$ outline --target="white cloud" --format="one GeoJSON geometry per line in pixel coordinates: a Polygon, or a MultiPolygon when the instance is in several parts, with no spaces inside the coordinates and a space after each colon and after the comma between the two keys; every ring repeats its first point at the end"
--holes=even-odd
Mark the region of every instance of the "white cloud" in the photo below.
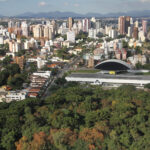
{"type": "Polygon", "coordinates": [[[47,4],[47,3],[43,1],[39,3],[39,6],[46,6],[47,4]]]}
{"type": "Polygon", "coordinates": [[[144,3],[149,2],[150,2],[150,0],[140,0],[140,2],[144,3]]]}

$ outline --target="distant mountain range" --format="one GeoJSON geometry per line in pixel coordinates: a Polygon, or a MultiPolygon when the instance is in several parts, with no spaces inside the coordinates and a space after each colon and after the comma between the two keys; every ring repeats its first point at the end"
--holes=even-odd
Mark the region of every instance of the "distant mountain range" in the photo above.
{"type": "Polygon", "coordinates": [[[64,12],[57,11],[53,12],[44,12],[38,13],[26,12],[28,13],[21,14],[15,17],[25,17],[30,18],[28,17],[39,18],[43,18],[41,17],[48,18],[59,18],[74,17],[80,17],[84,16],[84,15],[72,12],[64,12]]]}
{"type": "MultiPolygon", "coordinates": [[[[29,12],[15,16],[11,16],[13,17],[24,18],[65,18],[72,17],[76,18],[91,17],[95,17],[99,18],[104,17],[112,17],[125,16],[140,17],[150,17],[150,10],[145,10],[141,11],[132,11],[126,12],[110,13],[106,14],[94,13],[81,14],[72,12],[62,12],[58,11],[52,12],[45,12],[35,13],[29,12]]],[[[0,17],[2,17],[1,14],[0,17]]]]}

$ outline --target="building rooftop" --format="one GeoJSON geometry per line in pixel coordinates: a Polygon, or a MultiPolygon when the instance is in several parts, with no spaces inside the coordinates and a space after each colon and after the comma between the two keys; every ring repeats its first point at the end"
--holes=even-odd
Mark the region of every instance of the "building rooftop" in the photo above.
{"type": "Polygon", "coordinates": [[[74,73],[70,75],[67,77],[72,78],[89,78],[104,79],[123,79],[130,80],[128,79],[137,80],[150,80],[150,76],[144,75],[146,76],[142,75],[134,75],[126,74],[116,75],[102,74],[98,73],[92,74],[94,73],[87,73],[89,74],[85,73],[79,73],[81,74],[77,73],[74,73]]]}
{"type": "Polygon", "coordinates": [[[40,92],[41,89],[39,88],[32,88],[28,91],[31,92],[36,92],[34,93],[38,92],[36,93],[40,92]]]}

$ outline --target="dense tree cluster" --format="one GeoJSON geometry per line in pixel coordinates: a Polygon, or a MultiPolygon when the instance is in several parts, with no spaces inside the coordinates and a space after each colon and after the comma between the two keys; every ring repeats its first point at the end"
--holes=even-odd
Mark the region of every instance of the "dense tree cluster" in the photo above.
{"type": "Polygon", "coordinates": [[[69,53],[68,51],[70,50],[66,47],[61,48],[63,49],[57,50],[57,56],[60,58],[68,60],[72,58],[74,55],[69,53]]]}
{"type": "Polygon", "coordinates": [[[146,84],[144,87],[148,89],[150,89],[150,84],[146,84]]]}
{"type": "Polygon", "coordinates": [[[26,54],[26,50],[23,49],[18,52],[16,52],[16,56],[20,56],[18,57],[25,55],[26,54]]]}
{"type": "Polygon", "coordinates": [[[12,60],[11,61],[11,57],[7,57],[1,62],[0,63],[1,63],[3,67],[0,72],[0,86],[7,85],[11,87],[11,88],[15,90],[17,89],[21,89],[22,87],[22,85],[25,81],[27,77],[28,76],[24,76],[27,74],[21,73],[21,71],[18,64],[11,64],[12,60]]]}
{"type": "Polygon", "coordinates": [[[122,42],[123,48],[127,48],[126,49],[129,47],[128,42],[127,43],[124,39],[122,42]]]}
{"type": "Polygon", "coordinates": [[[141,47],[137,46],[136,46],[135,50],[135,54],[138,55],[138,54],[142,54],[142,50],[141,47]]]}
{"type": "Polygon", "coordinates": [[[76,36],[76,40],[83,39],[85,41],[88,37],[88,33],[86,32],[80,31],[78,35],[76,36]]]}
{"type": "Polygon", "coordinates": [[[6,54],[9,50],[9,45],[7,44],[1,44],[0,47],[0,56],[5,56],[6,54]]]}
{"type": "Polygon", "coordinates": [[[68,86],[65,86],[56,91],[49,97],[44,100],[36,99],[29,99],[18,102],[13,102],[9,104],[5,103],[0,103],[0,150],[5,150],[78,150],[134,150],[149,149],[150,145],[149,141],[150,139],[150,93],[142,90],[137,90],[131,86],[123,86],[117,89],[105,90],[98,86],[71,84],[69,82],[68,86]]]}
{"type": "Polygon", "coordinates": [[[150,70],[150,63],[148,63],[144,65],[142,65],[139,61],[136,65],[136,69],[143,69],[150,70]]]}

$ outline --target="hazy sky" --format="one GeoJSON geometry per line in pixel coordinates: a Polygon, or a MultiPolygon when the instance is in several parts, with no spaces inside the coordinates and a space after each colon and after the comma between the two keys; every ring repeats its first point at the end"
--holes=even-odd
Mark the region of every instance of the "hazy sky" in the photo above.
{"type": "Polygon", "coordinates": [[[0,14],[8,16],[9,15],[15,15],[20,14],[26,12],[40,12],[59,11],[71,11],[84,14],[88,12],[106,13],[113,12],[124,12],[134,10],[149,10],[150,8],[150,0],[0,0],[0,14]]]}

